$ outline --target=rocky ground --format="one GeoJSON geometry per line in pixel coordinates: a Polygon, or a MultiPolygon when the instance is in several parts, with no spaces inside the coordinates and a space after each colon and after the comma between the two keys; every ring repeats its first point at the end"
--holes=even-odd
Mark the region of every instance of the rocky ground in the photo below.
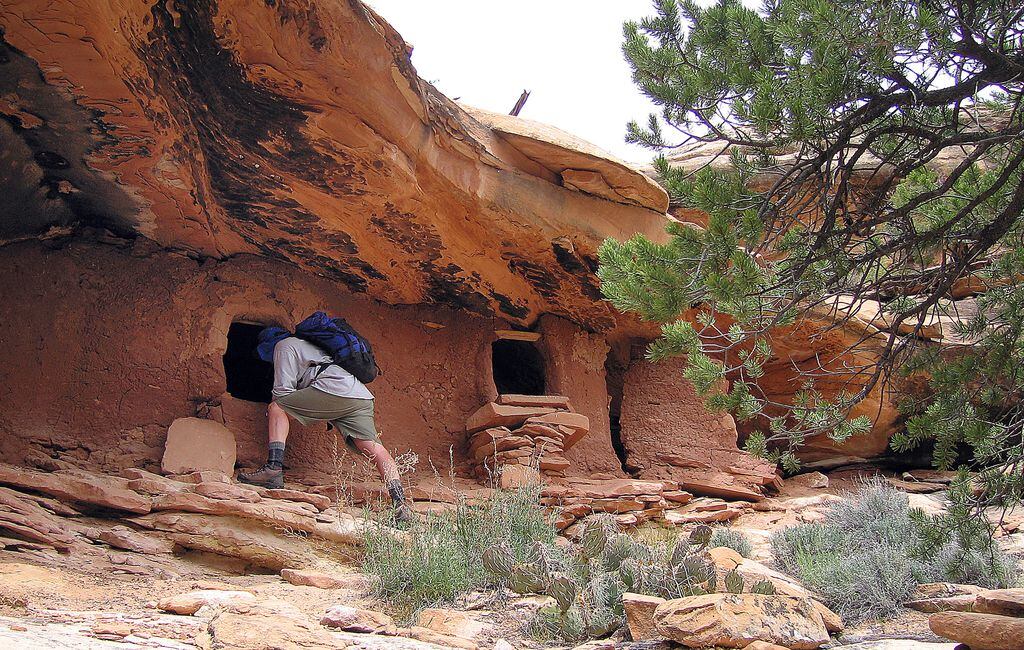
{"type": "MultiPolygon", "coordinates": [[[[333,506],[326,497],[302,491],[256,491],[226,482],[226,477],[201,473],[172,479],[134,470],[123,477],[107,477],[69,469],[48,473],[0,465],[0,521],[6,537],[0,539],[0,648],[207,648],[253,650],[276,648],[537,648],[544,645],[524,637],[523,626],[544,599],[478,594],[468,597],[459,610],[427,610],[409,627],[399,627],[385,612],[387,607],[369,597],[368,579],[357,571],[359,528],[371,524],[333,506]]],[[[744,560],[727,549],[711,549],[717,565],[735,569],[749,580],[767,578],[784,594],[802,595],[802,586],[770,569],[770,532],[784,526],[820,519],[823,509],[875,468],[853,467],[825,474],[811,473],[786,481],[778,495],[756,503],[707,499],[679,525],[729,520],[754,543],[753,558],[744,560]]],[[[929,629],[929,611],[971,608],[980,596],[941,585],[930,588],[898,619],[846,628],[828,646],[867,650],[954,649],[929,629]]],[[[909,493],[913,505],[935,512],[942,508],[944,475],[919,471],[888,479],[909,493]]],[[[654,501],[627,492],[650,486],[620,481],[589,481],[574,487],[576,498],[605,504],[654,501]]],[[[991,513],[1002,520],[1001,541],[1011,552],[1024,548],[1023,513],[991,513]]],[[[409,491],[421,498],[420,510],[442,508],[452,488],[418,486],[409,491]]],[[[586,644],[586,648],[668,648],[666,641],[627,642],[624,629],[610,640],[586,644]]]]}

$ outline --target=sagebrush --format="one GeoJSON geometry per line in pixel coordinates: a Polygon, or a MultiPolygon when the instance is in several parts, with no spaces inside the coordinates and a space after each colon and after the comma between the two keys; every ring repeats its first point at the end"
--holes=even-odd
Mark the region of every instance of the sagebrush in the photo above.
{"type": "Polygon", "coordinates": [[[481,557],[486,549],[499,545],[508,549],[518,559],[525,558],[529,548],[535,543],[553,544],[556,532],[538,505],[539,487],[527,487],[513,491],[496,490],[485,502],[472,505],[463,498],[459,499],[452,511],[428,516],[424,524],[410,531],[407,539],[398,538],[382,527],[367,528],[362,570],[373,577],[373,593],[390,605],[399,617],[409,620],[421,609],[436,605],[451,605],[460,594],[477,589],[498,586],[499,580],[482,568],[481,557]]]}
{"type": "Polygon", "coordinates": [[[974,584],[991,588],[1007,587],[1013,583],[1018,573],[1016,563],[1001,552],[983,526],[969,533],[935,540],[933,517],[910,507],[908,497],[881,479],[872,479],[864,483],[856,492],[827,510],[821,522],[803,524],[781,530],[772,537],[775,560],[781,569],[797,577],[820,596],[823,602],[850,622],[889,617],[900,613],[903,603],[911,599],[917,584],[942,581],[974,584]]]}

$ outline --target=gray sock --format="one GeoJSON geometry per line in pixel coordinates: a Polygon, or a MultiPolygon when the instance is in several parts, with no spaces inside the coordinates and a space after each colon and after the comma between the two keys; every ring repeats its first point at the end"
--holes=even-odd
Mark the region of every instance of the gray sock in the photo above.
{"type": "Polygon", "coordinates": [[[385,484],[394,505],[396,507],[404,504],[405,500],[403,488],[399,479],[393,479],[385,484]]]}
{"type": "Polygon", "coordinates": [[[284,442],[271,442],[269,445],[268,458],[267,465],[274,469],[283,469],[283,462],[286,446],[284,442]]]}

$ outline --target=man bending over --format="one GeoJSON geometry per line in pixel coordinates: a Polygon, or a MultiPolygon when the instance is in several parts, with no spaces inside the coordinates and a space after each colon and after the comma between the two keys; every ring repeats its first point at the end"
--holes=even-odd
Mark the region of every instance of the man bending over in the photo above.
{"type": "Polygon", "coordinates": [[[282,488],[284,484],[283,462],[290,416],[303,424],[325,420],[344,437],[346,444],[373,462],[394,504],[396,520],[407,524],[415,519],[415,515],[405,501],[398,468],[390,453],[381,443],[374,422],[374,397],[367,388],[350,373],[332,362],[331,357],[312,343],[293,336],[283,328],[269,327],[259,333],[258,357],[274,365],[273,400],[268,408],[269,450],[267,463],[255,472],[238,474],[239,481],[269,488],[282,488]]]}

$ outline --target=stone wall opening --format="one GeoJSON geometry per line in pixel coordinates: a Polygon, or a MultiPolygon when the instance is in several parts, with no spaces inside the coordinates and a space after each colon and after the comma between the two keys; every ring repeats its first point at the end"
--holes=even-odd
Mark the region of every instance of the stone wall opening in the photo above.
{"type": "Polygon", "coordinates": [[[531,341],[500,339],[492,343],[492,369],[495,386],[499,394],[545,395],[546,387],[545,361],[537,348],[531,341]]]}
{"type": "Polygon", "coordinates": [[[227,339],[228,343],[223,359],[227,391],[232,396],[238,399],[255,402],[269,403],[272,399],[273,375],[273,365],[263,361],[255,355],[258,334],[266,325],[248,322],[233,322],[229,328],[227,339]]]}
{"type": "Polygon", "coordinates": [[[611,347],[605,363],[605,374],[607,391],[609,400],[608,405],[610,434],[612,447],[624,472],[631,475],[637,475],[637,469],[628,462],[627,451],[623,442],[621,433],[622,429],[620,420],[624,390],[625,373],[629,363],[629,344],[611,347]]]}

